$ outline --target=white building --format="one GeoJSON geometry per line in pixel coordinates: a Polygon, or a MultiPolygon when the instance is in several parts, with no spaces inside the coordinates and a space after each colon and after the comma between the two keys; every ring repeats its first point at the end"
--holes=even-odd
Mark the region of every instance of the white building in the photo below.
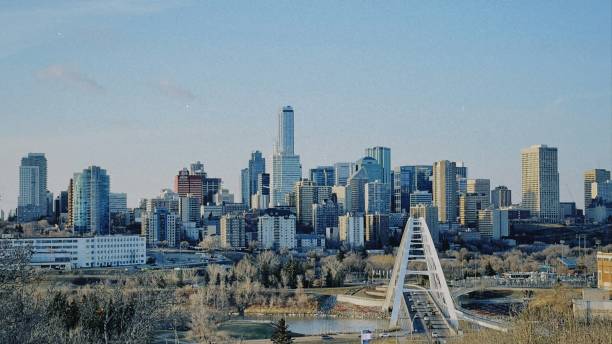
{"type": "Polygon", "coordinates": [[[8,245],[7,251],[12,247],[26,247],[32,250],[31,265],[46,268],[61,268],[70,269],[75,268],[108,267],[135,265],[141,265],[146,263],[146,237],[134,235],[108,235],[108,236],[39,238],[7,239],[0,241],[8,245]]]}
{"type": "Polygon", "coordinates": [[[522,177],[522,206],[531,211],[531,215],[539,219],[539,221],[549,223],[556,223],[560,221],[559,178],[557,156],[557,148],[544,145],[534,145],[521,151],[522,177]]]}
{"type": "Polygon", "coordinates": [[[261,248],[266,249],[283,249],[281,248],[294,249],[296,246],[296,216],[285,210],[271,208],[266,210],[264,215],[258,218],[258,240],[261,248]]]}
{"type": "Polygon", "coordinates": [[[359,247],[364,246],[365,242],[365,229],[364,218],[362,215],[352,214],[347,214],[339,217],[339,237],[340,241],[346,243],[352,247],[359,247]]]}

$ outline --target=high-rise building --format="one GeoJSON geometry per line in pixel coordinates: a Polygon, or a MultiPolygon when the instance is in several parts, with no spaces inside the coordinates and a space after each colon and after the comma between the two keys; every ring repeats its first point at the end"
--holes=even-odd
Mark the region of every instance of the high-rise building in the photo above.
{"type": "Polygon", "coordinates": [[[603,169],[592,169],[584,172],[584,203],[585,215],[588,220],[589,214],[591,203],[594,197],[592,195],[592,183],[602,183],[611,178],[611,174],[610,171],[603,169]]]}
{"type": "Polygon", "coordinates": [[[44,153],[29,153],[28,156],[22,158],[19,170],[19,192],[17,212],[19,222],[26,222],[36,220],[43,216],[47,216],[47,160],[44,153]]]}
{"type": "Polygon", "coordinates": [[[415,182],[414,191],[425,191],[433,193],[433,184],[432,182],[433,166],[427,165],[418,165],[414,166],[415,170],[415,182]]]}
{"type": "Polygon", "coordinates": [[[457,161],[459,162],[455,162],[456,168],[456,174],[457,178],[466,178],[467,180],[468,174],[468,169],[464,162],[462,161],[457,161]]]}
{"type": "Polygon", "coordinates": [[[69,228],[73,228],[74,226],[74,210],[73,206],[74,198],[74,180],[71,178],[69,182],[68,188],[67,193],[68,191],[68,205],[67,214],[66,227],[69,228]]]}
{"type": "Polygon", "coordinates": [[[521,151],[522,177],[522,207],[531,210],[531,215],[537,218],[542,222],[553,223],[559,222],[560,218],[559,213],[559,178],[557,156],[557,148],[544,145],[534,145],[521,151]]]}
{"type": "Polygon", "coordinates": [[[387,147],[382,147],[378,146],[376,147],[368,148],[364,151],[366,156],[374,158],[382,168],[383,177],[381,181],[388,185],[392,185],[391,175],[392,171],[391,166],[391,149],[387,147]]]}
{"type": "Polygon", "coordinates": [[[372,182],[377,180],[382,181],[384,180],[384,172],[383,167],[373,158],[367,156],[358,160],[355,167],[356,171],[353,175],[357,172],[364,170],[368,181],[372,181],[372,182]]]}
{"type": "Polygon", "coordinates": [[[393,172],[394,181],[393,186],[394,207],[393,211],[397,213],[404,211],[408,212],[410,207],[410,194],[415,191],[416,186],[415,183],[416,179],[415,166],[401,166],[395,168],[393,172]]]}
{"type": "Polygon", "coordinates": [[[340,162],[334,164],[334,168],[335,186],[346,186],[349,179],[353,172],[355,167],[354,163],[348,162],[340,162]]]}
{"type": "Polygon", "coordinates": [[[107,171],[97,166],[91,166],[79,173],[75,173],[73,178],[74,182],[73,187],[73,226],[76,231],[80,232],[91,231],[96,233],[105,235],[110,234],[110,178],[107,171]]]}
{"type": "Polygon", "coordinates": [[[511,190],[505,186],[501,185],[495,188],[495,189],[491,191],[491,205],[496,209],[508,207],[512,205],[512,201],[511,190]]]}
{"type": "Polygon", "coordinates": [[[338,218],[340,210],[338,204],[330,200],[326,200],[312,206],[313,210],[312,210],[314,234],[319,235],[326,235],[326,228],[333,227],[338,227],[338,218]]]}
{"type": "Polygon", "coordinates": [[[270,199],[270,175],[266,173],[258,174],[258,190],[256,194],[251,197],[251,207],[255,209],[266,209],[269,207],[270,199]]]}
{"type": "Polygon", "coordinates": [[[365,193],[364,197],[365,201],[365,207],[366,213],[371,214],[375,213],[386,214],[390,214],[390,196],[389,192],[390,190],[389,185],[385,184],[380,181],[373,181],[365,184],[365,193]]]}
{"type": "Polygon", "coordinates": [[[433,202],[433,196],[430,192],[424,191],[416,191],[411,194],[410,195],[410,207],[407,211],[408,213],[411,207],[413,207],[420,204],[423,205],[432,206],[433,202]]]}
{"type": "Polygon", "coordinates": [[[299,155],[294,155],[294,112],[291,106],[286,106],[279,112],[278,119],[278,129],[276,142],[272,160],[273,168],[272,172],[271,203],[271,207],[283,206],[287,205],[287,195],[292,192],[296,182],[300,181],[302,173],[299,155]]]}
{"type": "Polygon", "coordinates": [[[344,213],[347,208],[347,187],[345,186],[334,186],[332,189],[332,198],[334,198],[340,209],[340,214],[344,213]]]}
{"type": "Polygon", "coordinates": [[[201,208],[198,199],[191,194],[188,194],[179,198],[179,216],[182,223],[193,222],[198,227],[201,223],[201,208]]]}
{"type": "Polygon", "coordinates": [[[310,170],[310,179],[315,183],[320,186],[330,186],[330,187],[335,185],[335,170],[333,166],[319,166],[310,170]]]}
{"type": "Polygon", "coordinates": [[[465,193],[460,195],[459,200],[459,210],[460,224],[465,227],[473,228],[477,228],[478,224],[478,211],[484,209],[488,207],[488,203],[483,195],[478,193],[465,193]]]}
{"type": "Polygon", "coordinates": [[[439,234],[438,211],[437,207],[423,204],[419,204],[410,208],[410,216],[414,218],[424,218],[430,231],[431,236],[435,243],[439,243],[439,234]]]}
{"type": "Polygon", "coordinates": [[[312,214],[313,204],[318,204],[318,186],[313,182],[309,180],[301,180],[295,184],[294,191],[295,195],[297,219],[298,223],[307,226],[312,226],[312,214]]]}
{"type": "Polygon", "coordinates": [[[365,186],[369,181],[366,169],[361,169],[356,172],[349,178],[348,183],[346,187],[345,202],[345,209],[347,212],[358,213],[365,213],[365,186]]]}
{"type": "Polygon", "coordinates": [[[344,215],[339,217],[339,240],[345,243],[351,247],[361,247],[365,246],[365,231],[364,218],[361,214],[348,213],[344,215]]]}
{"type": "Polygon", "coordinates": [[[365,243],[366,247],[374,249],[379,249],[383,247],[388,244],[389,236],[389,214],[384,214],[377,213],[375,214],[365,214],[365,243]]]}
{"type": "Polygon", "coordinates": [[[467,179],[467,188],[466,193],[476,193],[483,196],[483,200],[487,202],[486,206],[483,206],[484,209],[490,205],[490,195],[491,191],[490,184],[490,179],[467,179]]]}
{"type": "Polygon", "coordinates": [[[509,229],[508,210],[496,209],[487,208],[489,209],[478,210],[478,227],[479,231],[483,237],[498,240],[509,235],[509,229]]]}
{"type": "Polygon", "coordinates": [[[110,213],[113,214],[123,214],[127,213],[127,194],[125,193],[109,193],[109,203],[110,213]]]}
{"type": "Polygon", "coordinates": [[[260,151],[255,151],[251,153],[251,157],[249,161],[248,167],[241,171],[241,180],[242,202],[247,206],[251,206],[250,202],[252,196],[258,192],[258,175],[265,173],[265,159],[260,151]]]}
{"type": "Polygon", "coordinates": [[[180,197],[184,197],[189,194],[198,199],[200,205],[204,204],[202,192],[203,188],[203,178],[202,174],[205,175],[203,171],[203,165],[198,162],[191,165],[192,170],[191,171],[184,167],[175,177],[174,184],[174,190],[178,195],[180,197]]]}
{"type": "Polygon", "coordinates": [[[237,249],[244,248],[246,247],[245,224],[245,217],[241,214],[227,214],[222,216],[220,222],[221,240],[221,244],[223,247],[237,249]]]}
{"type": "Polygon", "coordinates": [[[433,168],[433,203],[438,209],[438,217],[440,222],[445,223],[452,223],[456,222],[457,214],[457,188],[455,163],[447,160],[443,160],[434,163],[433,168]]]}
{"type": "Polygon", "coordinates": [[[241,170],[240,185],[241,183],[241,200],[243,204],[247,205],[251,205],[250,196],[251,198],[250,187],[250,182],[249,169],[245,168],[241,170]]]}
{"type": "Polygon", "coordinates": [[[274,249],[276,250],[285,248],[292,249],[296,247],[296,217],[291,212],[287,210],[271,208],[266,210],[263,215],[258,218],[258,240],[261,248],[266,249],[274,249]]]}
{"type": "Polygon", "coordinates": [[[168,209],[161,207],[156,207],[153,211],[144,213],[142,217],[141,230],[141,234],[145,236],[147,240],[147,245],[154,247],[158,245],[166,245],[169,247],[177,247],[180,243],[181,238],[180,234],[181,222],[178,214],[170,211],[168,209]]]}

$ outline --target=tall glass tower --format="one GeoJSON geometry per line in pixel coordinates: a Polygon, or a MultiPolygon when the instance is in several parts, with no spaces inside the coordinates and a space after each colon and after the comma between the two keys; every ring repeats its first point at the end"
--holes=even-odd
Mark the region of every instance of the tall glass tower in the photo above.
{"type": "Polygon", "coordinates": [[[79,173],[74,173],[73,192],[73,225],[75,230],[80,232],[91,231],[101,234],[110,234],[110,203],[109,199],[110,193],[110,177],[105,170],[97,166],[91,166],[79,173]]]}
{"type": "Polygon", "coordinates": [[[270,206],[273,207],[286,205],[287,201],[286,197],[293,189],[296,182],[300,181],[302,173],[299,155],[294,155],[294,112],[292,106],[284,106],[278,114],[278,131],[272,160],[271,193],[270,206]]]}
{"type": "Polygon", "coordinates": [[[47,215],[47,160],[44,153],[29,153],[28,156],[22,158],[19,173],[19,192],[17,213],[19,221],[24,222],[36,220],[40,217],[47,215]]]}

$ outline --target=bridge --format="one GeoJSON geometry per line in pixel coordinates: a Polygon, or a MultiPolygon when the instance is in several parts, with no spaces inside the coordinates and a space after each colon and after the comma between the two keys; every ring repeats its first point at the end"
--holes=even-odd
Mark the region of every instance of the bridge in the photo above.
{"type": "Polygon", "coordinates": [[[410,332],[424,332],[433,337],[444,337],[456,335],[459,330],[459,320],[465,320],[489,328],[501,331],[507,331],[507,324],[497,320],[484,317],[456,306],[455,302],[447,284],[430,231],[424,218],[416,218],[410,217],[407,223],[400,243],[383,306],[383,311],[391,311],[390,327],[406,329],[410,332]]]}

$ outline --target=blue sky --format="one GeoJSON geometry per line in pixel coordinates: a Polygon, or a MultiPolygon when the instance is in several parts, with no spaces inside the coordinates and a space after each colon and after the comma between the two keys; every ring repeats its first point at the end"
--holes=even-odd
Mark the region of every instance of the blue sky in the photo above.
{"type": "Polygon", "coordinates": [[[276,110],[286,103],[296,109],[296,151],[301,155],[304,170],[322,164],[359,159],[368,145],[391,146],[393,165],[434,162],[441,159],[464,160],[472,177],[490,178],[493,185],[509,185],[517,201],[520,193],[520,149],[540,142],[558,147],[562,200],[574,199],[582,207],[582,172],[588,168],[612,168],[611,2],[607,1],[526,1],[502,2],[337,1],[333,2],[211,1],[12,1],[0,3],[0,209],[16,206],[19,158],[29,152],[45,152],[49,160],[49,188],[55,193],[65,188],[72,174],[93,163],[109,170],[113,192],[128,192],[130,205],[171,185],[174,173],[191,161],[202,160],[211,176],[220,176],[238,198],[239,170],[246,165],[251,150],[260,149],[268,158],[273,149],[276,110]]]}

